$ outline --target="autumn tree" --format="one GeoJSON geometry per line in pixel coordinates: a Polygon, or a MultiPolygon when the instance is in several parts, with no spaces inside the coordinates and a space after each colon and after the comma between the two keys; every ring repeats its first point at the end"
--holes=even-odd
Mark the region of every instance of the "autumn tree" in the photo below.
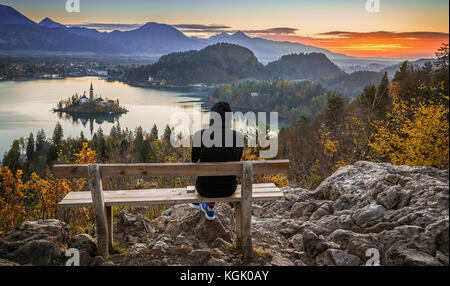
{"type": "Polygon", "coordinates": [[[4,156],[2,162],[2,166],[6,166],[7,167],[14,173],[20,168],[21,168],[20,159],[21,154],[20,149],[20,144],[19,140],[14,140],[12,145],[10,149],[4,156]]]}
{"type": "Polygon", "coordinates": [[[449,137],[448,120],[446,114],[448,114],[448,95],[442,95],[447,102],[446,105],[440,104],[440,100],[436,100],[436,103],[430,103],[422,101],[415,105],[409,104],[399,97],[398,92],[392,92],[393,106],[392,111],[388,113],[386,121],[376,121],[373,126],[374,130],[369,145],[377,156],[376,160],[387,160],[396,165],[412,165],[433,166],[439,168],[449,168],[449,137]]]}

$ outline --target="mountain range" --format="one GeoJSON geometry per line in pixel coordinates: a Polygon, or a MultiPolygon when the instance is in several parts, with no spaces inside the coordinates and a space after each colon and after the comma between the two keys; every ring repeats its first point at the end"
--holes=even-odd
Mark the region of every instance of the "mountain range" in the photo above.
{"type": "Polygon", "coordinates": [[[180,52],[190,50],[199,50],[207,46],[222,42],[231,43],[251,49],[260,62],[265,63],[277,60],[284,55],[294,53],[322,53],[341,67],[343,65],[367,63],[368,64],[376,62],[387,65],[385,61],[372,59],[358,58],[332,52],[322,48],[295,43],[269,40],[255,37],[251,37],[240,31],[233,34],[221,33],[205,39],[194,37],[189,37],[171,25],[150,22],[134,30],[126,31],[99,32],[98,30],[81,27],[67,26],[56,22],[49,18],[45,18],[39,23],[34,22],[10,6],[0,5],[0,52],[27,54],[32,53],[36,54],[43,53],[61,53],[107,55],[125,55],[160,56],[174,52],[180,52]]]}

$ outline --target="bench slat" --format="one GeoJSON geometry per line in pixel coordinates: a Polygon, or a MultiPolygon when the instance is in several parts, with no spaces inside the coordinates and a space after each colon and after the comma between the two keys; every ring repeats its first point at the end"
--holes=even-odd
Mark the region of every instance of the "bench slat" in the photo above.
{"type": "MultiPolygon", "coordinates": [[[[113,197],[116,195],[120,195],[125,193],[131,197],[135,196],[152,195],[156,194],[159,195],[163,195],[169,192],[175,192],[179,193],[186,192],[186,188],[165,188],[161,189],[142,189],[122,190],[118,190],[110,191],[106,190],[103,192],[107,192],[108,196],[113,197]]],[[[64,201],[74,199],[87,199],[91,197],[91,192],[70,192],[65,196],[64,201]]],[[[267,188],[272,190],[277,187],[272,183],[264,183],[262,184],[255,184],[253,188],[253,193],[267,192],[267,188]]],[[[241,191],[241,185],[238,185],[235,192],[240,193],[241,191]]]]}
{"type": "MultiPolygon", "coordinates": [[[[165,189],[134,190],[116,191],[103,191],[104,196],[105,206],[119,206],[128,205],[133,206],[155,204],[174,204],[194,202],[217,201],[215,202],[230,201],[239,201],[241,197],[240,186],[232,196],[221,198],[205,198],[197,194],[187,193],[185,188],[165,189]]],[[[253,200],[272,200],[283,199],[284,197],[283,193],[273,184],[255,184],[253,190],[253,200]]],[[[92,201],[90,192],[70,192],[58,205],[61,207],[83,207],[92,206],[92,201]]]]}
{"type": "MultiPolygon", "coordinates": [[[[124,176],[169,176],[173,177],[188,176],[225,176],[229,175],[242,176],[242,167],[243,161],[238,162],[197,163],[145,163],[123,164],[99,164],[101,174],[102,178],[124,176]]],[[[266,160],[264,161],[252,161],[253,167],[253,173],[256,175],[274,173],[287,174],[289,171],[289,160],[266,160]]],[[[54,165],[53,170],[54,175],[59,178],[70,177],[87,177],[87,164],[72,164],[70,165],[54,165]]]]}

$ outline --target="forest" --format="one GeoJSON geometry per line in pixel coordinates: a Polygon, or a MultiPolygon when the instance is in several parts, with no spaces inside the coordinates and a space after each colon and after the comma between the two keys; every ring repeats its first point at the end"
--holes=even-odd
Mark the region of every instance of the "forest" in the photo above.
{"type": "Polygon", "coordinates": [[[226,84],[209,90],[208,100],[211,102],[224,101],[228,102],[235,107],[268,111],[275,111],[279,113],[279,117],[286,118],[291,123],[295,123],[297,119],[303,116],[308,118],[314,115],[325,111],[329,98],[335,96],[339,96],[346,100],[343,95],[339,95],[324,88],[322,85],[313,83],[309,81],[294,82],[281,80],[275,81],[245,81],[233,84],[226,84]],[[250,95],[257,92],[258,96],[253,97],[250,95]]]}
{"type": "Polygon", "coordinates": [[[443,44],[437,52],[434,64],[429,63],[420,68],[416,68],[405,62],[390,82],[386,73],[382,77],[378,85],[368,84],[358,97],[348,102],[337,96],[329,97],[325,112],[318,114],[311,118],[302,117],[298,119],[295,125],[281,130],[279,136],[279,156],[289,158],[292,166],[290,180],[301,186],[312,189],[340,167],[362,160],[377,162],[388,162],[395,165],[428,166],[444,169],[449,168],[449,82],[448,44],[443,44]]]}

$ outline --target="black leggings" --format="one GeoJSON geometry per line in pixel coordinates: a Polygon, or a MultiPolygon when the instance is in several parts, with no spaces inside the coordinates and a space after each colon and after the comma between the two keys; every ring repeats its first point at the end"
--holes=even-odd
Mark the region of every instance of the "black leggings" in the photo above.
{"type": "Polygon", "coordinates": [[[235,191],[237,187],[236,181],[227,181],[225,185],[221,182],[213,182],[212,177],[205,180],[205,177],[198,177],[196,181],[196,189],[198,193],[202,196],[207,198],[222,197],[227,197],[232,195],[235,191]]]}

